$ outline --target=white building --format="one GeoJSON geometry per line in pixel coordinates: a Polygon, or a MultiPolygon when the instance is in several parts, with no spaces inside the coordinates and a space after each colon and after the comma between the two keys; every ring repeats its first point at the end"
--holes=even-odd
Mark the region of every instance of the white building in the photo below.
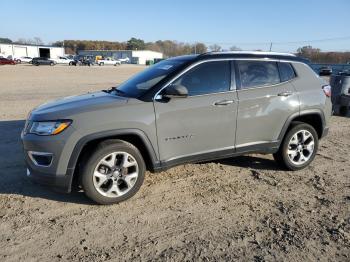
{"type": "Polygon", "coordinates": [[[145,65],[147,60],[148,61],[153,61],[153,63],[155,59],[160,59],[164,58],[162,53],[148,50],[81,50],[77,53],[84,56],[87,55],[110,57],[117,59],[129,58],[131,64],[138,64],[145,65]]]}
{"type": "Polygon", "coordinates": [[[59,56],[63,56],[65,52],[64,53],[64,48],[60,47],[49,46],[41,45],[28,45],[12,44],[8,44],[0,43],[0,56],[13,58],[17,58],[25,56],[32,57],[39,57],[56,58],[59,56]]]}

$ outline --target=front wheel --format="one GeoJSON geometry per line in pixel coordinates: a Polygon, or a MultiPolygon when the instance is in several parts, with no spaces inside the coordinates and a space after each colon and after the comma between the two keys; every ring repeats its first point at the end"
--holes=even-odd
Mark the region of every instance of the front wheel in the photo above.
{"type": "Polygon", "coordinates": [[[310,125],[305,123],[298,122],[293,124],[292,128],[288,131],[284,138],[280,147],[279,151],[273,155],[275,160],[284,167],[288,169],[293,171],[302,169],[309,165],[313,160],[317,152],[318,146],[318,137],[317,133],[314,128],[310,125]]]}
{"type": "Polygon", "coordinates": [[[137,193],[143,183],[145,171],[146,169],[144,161],[138,149],[130,143],[120,140],[108,140],[101,143],[94,152],[82,166],[81,183],[84,191],[87,196],[94,201],[100,204],[115,204],[130,198],[137,193]]]}

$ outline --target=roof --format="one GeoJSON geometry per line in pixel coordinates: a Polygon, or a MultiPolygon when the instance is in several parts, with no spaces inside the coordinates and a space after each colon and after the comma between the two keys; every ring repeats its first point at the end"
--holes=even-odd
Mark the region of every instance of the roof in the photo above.
{"type": "Polygon", "coordinates": [[[159,52],[151,50],[77,50],[80,52],[131,52],[136,51],[140,52],[144,51],[151,52],[162,53],[160,52],[159,52]]]}
{"type": "Polygon", "coordinates": [[[224,54],[243,55],[249,54],[250,55],[266,55],[271,56],[269,55],[280,56],[294,56],[295,58],[295,55],[290,53],[275,52],[257,51],[225,51],[221,52],[208,52],[203,54],[224,54]]]}
{"type": "Polygon", "coordinates": [[[285,53],[271,52],[251,51],[233,51],[229,52],[209,52],[198,55],[197,59],[228,58],[239,58],[252,59],[257,58],[261,59],[262,58],[280,60],[296,61],[305,63],[309,63],[304,58],[293,55],[295,54],[285,53]]]}
{"type": "Polygon", "coordinates": [[[41,45],[37,44],[29,44],[13,43],[15,42],[11,43],[8,43],[0,42],[0,45],[5,45],[20,46],[31,46],[40,47],[55,48],[65,48],[61,46],[46,45],[44,44],[41,45]]]}

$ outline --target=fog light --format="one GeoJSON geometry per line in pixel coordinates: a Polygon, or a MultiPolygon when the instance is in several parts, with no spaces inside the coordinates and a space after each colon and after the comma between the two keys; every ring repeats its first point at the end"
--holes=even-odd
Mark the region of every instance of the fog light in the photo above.
{"type": "Polygon", "coordinates": [[[47,167],[51,165],[53,157],[53,155],[52,153],[42,152],[28,151],[28,155],[31,160],[34,164],[38,166],[42,166],[47,167]]]}

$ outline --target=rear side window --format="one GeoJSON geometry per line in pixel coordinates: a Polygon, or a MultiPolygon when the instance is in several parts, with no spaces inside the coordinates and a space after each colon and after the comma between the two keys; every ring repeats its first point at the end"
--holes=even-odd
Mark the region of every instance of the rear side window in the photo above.
{"type": "Polygon", "coordinates": [[[278,68],[276,62],[254,61],[237,61],[238,68],[240,73],[241,83],[241,89],[245,89],[262,86],[267,86],[276,84],[280,83],[280,78],[278,68]]]}
{"type": "Polygon", "coordinates": [[[279,66],[281,81],[283,82],[288,81],[296,77],[295,72],[291,64],[289,63],[281,62],[280,64],[279,62],[279,66]]]}
{"type": "Polygon", "coordinates": [[[221,92],[225,92],[230,90],[230,80],[231,76],[230,69],[230,61],[216,61],[214,62],[206,62],[199,65],[195,67],[175,81],[176,84],[180,84],[186,87],[190,96],[200,95],[221,92]]]}

